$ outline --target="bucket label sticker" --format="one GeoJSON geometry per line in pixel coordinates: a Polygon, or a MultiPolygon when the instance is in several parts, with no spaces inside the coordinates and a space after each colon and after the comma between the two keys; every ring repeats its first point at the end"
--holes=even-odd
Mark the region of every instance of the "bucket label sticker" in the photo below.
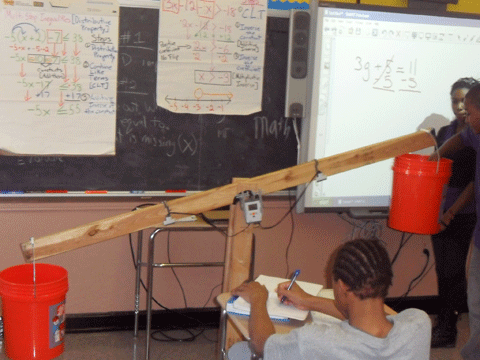
{"type": "Polygon", "coordinates": [[[49,334],[49,339],[50,349],[51,349],[63,343],[65,334],[65,300],[57,304],[49,306],[49,319],[50,324],[49,329],[50,329],[49,334]]]}

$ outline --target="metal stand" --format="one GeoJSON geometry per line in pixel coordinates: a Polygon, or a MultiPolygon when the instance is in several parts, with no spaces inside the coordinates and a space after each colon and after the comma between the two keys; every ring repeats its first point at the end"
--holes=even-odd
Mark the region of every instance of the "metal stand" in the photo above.
{"type": "MultiPolygon", "coordinates": [[[[154,263],[154,255],[155,239],[158,233],[164,230],[181,231],[210,231],[216,229],[207,224],[182,224],[176,223],[166,227],[160,228],[156,228],[149,237],[147,263],[142,263],[142,247],[143,243],[142,238],[143,232],[139,230],[137,240],[137,261],[135,295],[135,320],[134,337],[138,336],[140,285],[141,267],[147,266],[147,296],[146,305],[147,309],[146,338],[146,355],[145,359],[149,360],[150,356],[150,340],[151,324],[152,304],[153,282],[153,268],[180,267],[223,267],[226,262],[172,263],[154,263]]],[[[225,224],[218,224],[218,228],[226,228],[225,224]]]]}

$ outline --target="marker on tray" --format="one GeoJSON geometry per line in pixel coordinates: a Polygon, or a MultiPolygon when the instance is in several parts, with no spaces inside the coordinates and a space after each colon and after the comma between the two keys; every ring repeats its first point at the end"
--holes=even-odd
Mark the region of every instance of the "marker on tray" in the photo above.
{"type": "Polygon", "coordinates": [[[106,190],[89,190],[85,191],[85,194],[106,194],[109,192],[106,190]]]}
{"type": "MultiPolygon", "coordinates": [[[[288,287],[287,286],[287,290],[290,290],[295,282],[296,279],[300,273],[300,270],[296,270],[292,276],[291,281],[288,287]]],[[[287,298],[286,296],[283,296],[280,301],[281,301],[282,304],[287,298]]]]}
{"type": "Polygon", "coordinates": [[[169,193],[186,193],[186,190],[167,190],[164,192],[169,193]]]}

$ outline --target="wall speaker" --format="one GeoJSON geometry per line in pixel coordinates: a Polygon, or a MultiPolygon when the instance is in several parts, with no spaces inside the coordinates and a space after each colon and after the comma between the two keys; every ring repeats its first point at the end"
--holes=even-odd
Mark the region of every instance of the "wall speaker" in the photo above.
{"type": "Polygon", "coordinates": [[[290,18],[289,37],[289,48],[286,103],[285,112],[285,117],[300,118],[304,116],[304,112],[307,94],[308,71],[310,39],[311,15],[308,11],[298,10],[292,10],[290,18]]]}
{"type": "Polygon", "coordinates": [[[310,14],[305,11],[294,12],[293,20],[291,48],[291,61],[290,72],[292,77],[296,79],[305,78],[307,75],[307,71],[309,40],[310,14]]]}

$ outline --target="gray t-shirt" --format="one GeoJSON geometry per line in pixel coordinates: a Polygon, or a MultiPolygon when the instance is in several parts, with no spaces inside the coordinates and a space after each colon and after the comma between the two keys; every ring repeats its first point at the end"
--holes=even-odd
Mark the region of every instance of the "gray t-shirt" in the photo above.
{"type": "Polygon", "coordinates": [[[275,334],[269,337],[264,347],[264,360],[318,360],[322,359],[331,360],[368,360],[372,359],[405,360],[428,360],[430,355],[431,323],[430,319],[425,312],[417,309],[407,309],[396,315],[386,317],[394,324],[386,338],[378,338],[353,327],[346,321],[331,323],[313,323],[294,330],[287,334],[275,334]]]}

